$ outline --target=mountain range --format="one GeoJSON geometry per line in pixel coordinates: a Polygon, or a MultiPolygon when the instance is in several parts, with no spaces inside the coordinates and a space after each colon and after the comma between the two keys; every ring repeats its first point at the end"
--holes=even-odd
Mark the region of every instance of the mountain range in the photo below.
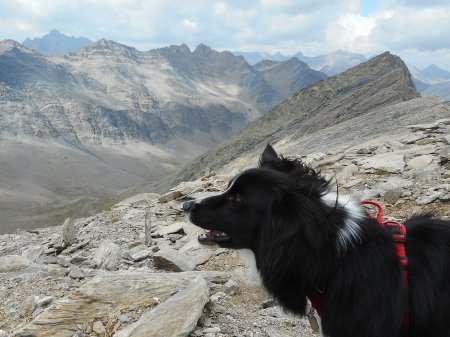
{"type": "Polygon", "coordinates": [[[192,51],[185,45],[173,46],[142,52],[128,46],[102,39],[72,54],[46,56],[11,40],[0,41],[0,201],[2,214],[0,226],[36,225],[43,222],[52,223],[60,221],[62,216],[93,205],[97,200],[114,194],[119,190],[159,178],[173,172],[209,148],[227,139],[293,93],[325,77],[323,73],[311,69],[299,60],[272,63],[270,67],[253,67],[242,58],[227,52],[218,52],[204,45],[200,45],[192,51]]]}
{"type": "MultiPolygon", "coordinates": [[[[272,61],[283,62],[295,57],[301,61],[306,63],[313,69],[324,73],[330,76],[340,73],[368,59],[363,54],[352,53],[342,50],[338,50],[330,53],[313,56],[306,56],[300,51],[292,55],[287,55],[280,52],[272,54],[265,52],[245,52],[239,51],[233,52],[234,55],[243,56],[250,65],[256,65],[258,62],[267,60],[272,61]]],[[[408,63],[408,67],[412,75],[417,88],[423,95],[428,96],[438,95],[450,101],[450,72],[432,64],[422,70],[408,63]]],[[[61,55],[76,51],[92,43],[88,38],[83,37],[77,38],[67,36],[54,29],[47,34],[39,38],[26,39],[23,44],[43,54],[50,55],[61,55]]]]}

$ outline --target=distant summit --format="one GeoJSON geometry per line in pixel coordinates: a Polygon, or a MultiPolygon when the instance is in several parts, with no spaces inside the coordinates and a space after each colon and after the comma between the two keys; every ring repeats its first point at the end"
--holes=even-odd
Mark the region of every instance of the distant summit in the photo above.
{"type": "Polygon", "coordinates": [[[331,53],[314,56],[306,56],[300,51],[291,56],[286,55],[279,52],[273,54],[262,52],[243,52],[237,51],[233,53],[236,55],[243,56],[249,64],[254,65],[264,60],[277,61],[287,61],[294,57],[295,57],[301,61],[306,63],[313,69],[324,73],[330,76],[337,74],[368,60],[364,55],[352,53],[342,50],[338,50],[331,53]]]}
{"type": "Polygon", "coordinates": [[[87,38],[81,37],[67,36],[55,29],[53,29],[47,34],[39,38],[33,38],[32,40],[28,38],[23,42],[23,46],[24,45],[46,55],[59,55],[66,54],[70,52],[75,52],[88,45],[93,42],[87,38]]]}

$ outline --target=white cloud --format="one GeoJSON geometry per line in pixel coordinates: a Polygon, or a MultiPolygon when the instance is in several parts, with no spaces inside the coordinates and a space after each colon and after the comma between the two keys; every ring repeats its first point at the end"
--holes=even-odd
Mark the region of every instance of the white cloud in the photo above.
{"type": "Polygon", "coordinates": [[[68,35],[85,36],[95,40],[103,37],[145,49],[171,44],[187,43],[191,48],[200,43],[204,43],[216,49],[276,51],[292,54],[301,50],[310,56],[342,49],[369,55],[386,50],[391,50],[400,55],[404,53],[413,58],[429,58],[433,55],[440,55],[440,59],[449,62],[450,30],[450,3],[446,0],[378,0],[378,7],[361,16],[361,0],[332,0],[328,1],[306,0],[248,0],[244,1],[224,0],[219,1],[197,0],[184,1],[176,0],[79,0],[65,1],[43,0],[11,0],[0,3],[0,38],[12,38],[21,42],[27,37],[40,36],[55,28],[68,35]]]}

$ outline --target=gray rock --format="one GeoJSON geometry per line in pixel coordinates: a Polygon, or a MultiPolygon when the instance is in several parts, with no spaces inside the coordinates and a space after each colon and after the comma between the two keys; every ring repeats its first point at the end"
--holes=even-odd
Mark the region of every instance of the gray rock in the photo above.
{"type": "Polygon", "coordinates": [[[158,200],[161,203],[165,203],[175,199],[179,198],[183,195],[180,191],[176,190],[177,191],[170,191],[160,197],[158,200]]]}
{"type": "Polygon", "coordinates": [[[440,159],[440,163],[443,163],[441,164],[448,162],[450,159],[449,147],[445,147],[440,150],[439,150],[438,154],[440,159]]]}
{"type": "Polygon", "coordinates": [[[183,230],[185,223],[183,222],[178,222],[170,225],[165,226],[160,228],[157,233],[158,236],[162,236],[170,234],[179,233],[184,233],[184,230],[183,230]]]}
{"type": "Polygon", "coordinates": [[[362,160],[358,164],[364,169],[369,169],[380,170],[385,171],[389,173],[401,173],[403,170],[405,165],[404,158],[404,154],[394,153],[389,152],[385,153],[378,154],[362,160]]]}
{"type": "Polygon", "coordinates": [[[106,331],[104,326],[102,322],[100,321],[95,321],[92,327],[92,331],[99,335],[101,335],[105,333],[106,331]]]}
{"type": "Polygon", "coordinates": [[[416,200],[417,205],[424,205],[429,204],[435,201],[441,197],[443,195],[442,192],[436,191],[432,191],[427,194],[419,196],[416,200]]]}
{"type": "Polygon", "coordinates": [[[163,303],[159,305],[154,309],[144,314],[137,322],[122,330],[113,335],[116,337],[145,337],[149,336],[156,337],[184,337],[189,335],[194,329],[203,311],[203,307],[207,303],[209,296],[209,290],[205,280],[201,278],[195,278],[187,287],[183,289],[163,303]]]}
{"type": "Polygon", "coordinates": [[[4,256],[0,256],[0,273],[4,273],[15,272],[26,268],[30,266],[32,263],[30,260],[22,256],[18,255],[6,255],[4,256]]]}
{"type": "Polygon", "coordinates": [[[232,295],[236,295],[241,293],[241,290],[237,282],[233,280],[230,280],[224,284],[224,292],[227,294],[232,295]]]}
{"type": "Polygon", "coordinates": [[[63,243],[64,241],[66,247],[69,246],[76,241],[76,233],[77,235],[76,229],[74,225],[74,221],[70,218],[67,218],[64,223],[62,229],[62,235],[63,243]]]}
{"type": "Polygon", "coordinates": [[[47,296],[37,300],[35,305],[37,309],[38,308],[45,308],[49,306],[54,300],[55,298],[52,296],[47,296]]]}
{"type": "Polygon", "coordinates": [[[432,163],[433,159],[434,158],[430,155],[423,155],[416,157],[408,161],[407,165],[412,168],[416,168],[414,169],[420,168],[424,168],[428,166],[432,163]]]}
{"type": "Polygon", "coordinates": [[[99,268],[109,270],[117,270],[120,263],[121,255],[121,251],[120,247],[111,241],[110,240],[106,240],[99,246],[95,252],[93,259],[99,268]]]}
{"type": "Polygon", "coordinates": [[[136,262],[143,260],[151,256],[151,251],[147,250],[143,250],[131,255],[131,259],[136,262]]]}
{"type": "Polygon", "coordinates": [[[348,179],[358,172],[358,166],[357,166],[354,164],[350,164],[342,169],[336,176],[338,183],[343,185],[347,183],[348,179]]]}
{"type": "Polygon", "coordinates": [[[184,271],[191,271],[195,268],[195,264],[186,254],[182,254],[175,250],[170,248],[164,248],[159,251],[153,256],[154,262],[157,267],[164,270],[171,271],[179,272],[184,271]]]}
{"type": "Polygon", "coordinates": [[[384,199],[387,203],[392,204],[392,205],[396,203],[401,196],[402,194],[402,190],[400,189],[391,189],[387,191],[386,191],[384,195],[384,199]]]}
{"type": "Polygon", "coordinates": [[[72,266],[69,270],[68,276],[71,278],[76,279],[81,279],[85,278],[85,274],[82,269],[76,266],[72,266]]]}

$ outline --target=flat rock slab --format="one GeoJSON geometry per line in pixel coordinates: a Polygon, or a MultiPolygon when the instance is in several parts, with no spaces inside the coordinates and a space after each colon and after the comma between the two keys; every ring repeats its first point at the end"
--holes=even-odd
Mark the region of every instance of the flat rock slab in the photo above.
{"type": "Polygon", "coordinates": [[[30,260],[22,256],[18,255],[6,255],[4,256],[0,256],[0,273],[16,272],[20,270],[24,269],[30,266],[32,263],[30,260]]]}
{"type": "Polygon", "coordinates": [[[405,167],[404,156],[403,154],[395,153],[382,153],[370,157],[363,160],[358,164],[364,169],[372,169],[385,171],[391,173],[401,173],[405,167]]]}
{"type": "Polygon", "coordinates": [[[134,336],[187,336],[195,326],[209,297],[209,291],[207,282],[222,282],[227,280],[228,276],[223,273],[199,273],[201,272],[152,274],[141,272],[105,272],[95,277],[76,290],[69,296],[57,301],[21,330],[13,335],[28,335],[38,337],[73,337],[81,325],[87,321],[104,321],[114,312],[128,311],[130,307],[138,307],[150,308],[136,323],[116,332],[115,336],[134,336]]]}
{"type": "Polygon", "coordinates": [[[185,223],[183,222],[179,222],[164,226],[163,226],[158,230],[157,234],[158,236],[162,236],[170,234],[179,233],[184,233],[184,229],[185,223]]]}
{"type": "Polygon", "coordinates": [[[196,265],[196,261],[192,258],[186,254],[181,253],[173,249],[169,248],[163,248],[154,255],[153,258],[155,265],[159,268],[168,271],[180,272],[185,271],[192,271],[196,265]]]}
{"type": "Polygon", "coordinates": [[[145,337],[149,336],[156,337],[165,337],[167,336],[180,337],[188,336],[190,332],[194,329],[205,305],[209,299],[209,289],[206,282],[203,278],[197,277],[186,287],[163,303],[159,305],[154,309],[144,314],[137,322],[115,334],[114,337],[145,337]]]}
{"type": "Polygon", "coordinates": [[[422,155],[412,159],[408,162],[408,166],[414,168],[424,168],[428,166],[432,163],[433,159],[434,158],[430,155],[422,155]]]}

